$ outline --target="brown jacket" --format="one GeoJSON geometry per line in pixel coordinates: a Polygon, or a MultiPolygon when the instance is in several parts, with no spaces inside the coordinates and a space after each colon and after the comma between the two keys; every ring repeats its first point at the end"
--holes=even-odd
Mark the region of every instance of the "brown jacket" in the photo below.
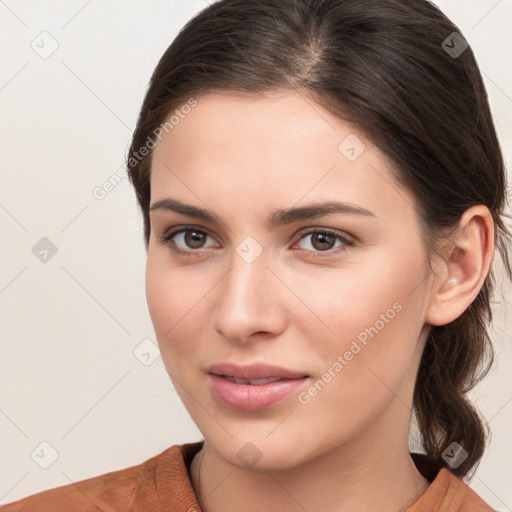
{"type": "MultiPolygon", "coordinates": [[[[202,512],[195,496],[188,471],[193,457],[202,447],[202,442],[173,446],[140,464],[52,489],[40,492],[0,507],[0,512],[198,512],[202,512]]],[[[434,468],[423,455],[413,454],[414,461],[421,473],[432,483],[421,497],[409,508],[406,512],[490,512],[494,511],[475,492],[446,468],[434,468]]]]}

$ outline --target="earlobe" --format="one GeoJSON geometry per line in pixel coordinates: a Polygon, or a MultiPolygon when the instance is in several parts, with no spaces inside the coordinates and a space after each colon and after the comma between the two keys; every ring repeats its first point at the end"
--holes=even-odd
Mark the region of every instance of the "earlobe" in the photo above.
{"type": "Polygon", "coordinates": [[[445,245],[444,252],[440,267],[441,271],[435,276],[431,290],[431,298],[425,319],[426,323],[439,326],[449,323],[459,317],[476,298],[483,285],[490,268],[495,246],[494,233],[494,224],[489,210],[483,204],[468,208],[461,218],[458,225],[449,242],[445,245]]]}

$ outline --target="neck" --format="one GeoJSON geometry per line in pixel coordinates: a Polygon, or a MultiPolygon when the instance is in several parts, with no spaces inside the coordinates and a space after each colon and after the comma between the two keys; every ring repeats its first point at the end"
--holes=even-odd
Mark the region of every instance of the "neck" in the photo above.
{"type": "MultiPolygon", "coordinates": [[[[408,443],[408,428],[396,430],[396,423],[391,428],[383,429],[382,421],[376,421],[366,432],[328,452],[295,467],[277,471],[257,471],[237,467],[227,462],[207,443],[194,459],[191,468],[192,482],[202,508],[206,512],[219,512],[225,510],[244,512],[251,510],[293,512],[298,510],[332,512],[343,510],[347,512],[405,512],[425,491],[429,483],[418,471],[409,454],[408,443]]],[[[397,411],[388,411],[393,415],[397,411]]]]}

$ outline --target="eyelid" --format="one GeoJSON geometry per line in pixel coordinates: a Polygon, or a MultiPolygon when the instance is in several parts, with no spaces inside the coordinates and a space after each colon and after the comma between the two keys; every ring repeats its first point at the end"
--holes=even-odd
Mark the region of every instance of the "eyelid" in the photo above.
{"type": "Polygon", "coordinates": [[[211,235],[207,229],[198,226],[190,225],[183,225],[181,226],[176,226],[165,231],[163,235],[157,238],[159,242],[169,246],[174,251],[180,253],[198,253],[202,252],[201,248],[194,250],[192,249],[188,250],[184,250],[177,247],[174,242],[174,237],[181,233],[185,233],[188,231],[197,231],[203,233],[208,237],[215,239],[215,237],[211,235]]]}
{"type": "Polygon", "coordinates": [[[162,238],[176,235],[179,233],[189,231],[197,231],[203,233],[209,236],[215,238],[210,233],[208,229],[206,228],[194,225],[179,225],[181,226],[176,226],[172,228],[167,229],[162,236],[162,238]]]}
{"type": "MultiPolygon", "coordinates": [[[[346,232],[332,228],[315,226],[311,226],[300,229],[293,237],[298,238],[292,247],[296,246],[302,239],[309,235],[320,233],[329,234],[343,241],[343,245],[336,248],[323,251],[314,251],[303,249],[296,249],[300,252],[305,253],[309,253],[311,257],[315,257],[324,255],[325,257],[337,255],[340,252],[356,244],[356,238],[346,232]]],[[[216,238],[210,234],[208,229],[199,226],[191,225],[182,225],[167,229],[162,236],[158,238],[158,241],[169,246],[172,251],[178,254],[191,256],[195,255],[199,255],[204,252],[203,248],[184,250],[176,246],[173,240],[176,235],[189,231],[197,231],[203,233],[209,238],[216,238]]]]}
{"type": "Polygon", "coordinates": [[[345,231],[333,228],[313,226],[314,227],[303,228],[295,235],[301,238],[306,235],[316,233],[318,232],[331,234],[331,235],[339,237],[344,240],[351,243],[355,243],[357,239],[345,231]]]}
{"type": "MultiPolygon", "coordinates": [[[[298,236],[300,237],[315,232],[326,232],[340,237],[352,242],[356,242],[358,239],[345,231],[339,230],[334,228],[314,226],[308,226],[300,229],[294,236],[294,238],[298,236]]],[[[209,236],[215,238],[209,233],[209,229],[201,226],[191,225],[181,225],[166,230],[159,240],[172,236],[184,231],[195,230],[203,232],[209,236]]]]}

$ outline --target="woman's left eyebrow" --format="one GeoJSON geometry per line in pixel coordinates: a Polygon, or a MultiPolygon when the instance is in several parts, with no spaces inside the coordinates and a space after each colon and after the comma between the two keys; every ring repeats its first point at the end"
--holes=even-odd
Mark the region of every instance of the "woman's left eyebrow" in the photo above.
{"type": "MultiPolygon", "coordinates": [[[[268,218],[268,224],[273,228],[283,225],[299,221],[315,219],[325,216],[334,214],[355,215],[377,218],[375,214],[369,210],[354,204],[336,201],[328,201],[326,202],[319,202],[300,207],[294,207],[287,209],[278,209],[273,211],[268,218]]],[[[225,224],[220,218],[209,210],[185,203],[173,198],[166,198],[157,201],[150,207],[150,211],[159,210],[163,210],[172,211],[186,216],[213,223],[225,224]]]]}

